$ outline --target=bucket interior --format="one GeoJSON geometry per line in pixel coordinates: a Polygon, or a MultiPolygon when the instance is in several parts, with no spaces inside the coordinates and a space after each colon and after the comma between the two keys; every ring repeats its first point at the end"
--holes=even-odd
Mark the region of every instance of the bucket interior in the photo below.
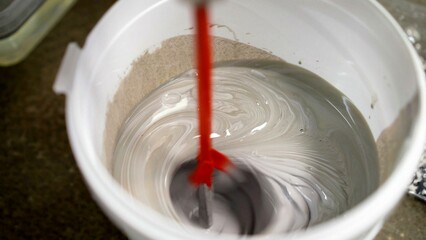
{"type": "MultiPolygon", "coordinates": [[[[378,146],[381,183],[386,180],[400,159],[400,152],[412,134],[412,126],[419,114],[419,105],[417,76],[411,55],[404,46],[403,40],[392,24],[381,12],[368,1],[336,0],[319,1],[315,0],[295,1],[291,0],[271,1],[247,0],[243,1],[219,1],[212,6],[212,34],[216,37],[244,43],[269,53],[290,63],[298,65],[320,76],[346,95],[362,113],[370,128],[378,146]]],[[[112,152],[120,126],[133,108],[140,100],[163,82],[194,66],[193,61],[189,54],[184,63],[165,61],[169,65],[159,65],[147,58],[146,65],[157,70],[157,79],[145,80],[135,88],[130,81],[124,85],[126,77],[132,70],[132,65],[137,59],[145,54],[150,54],[161,48],[164,41],[183,35],[190,35],[194,33],[191,9],[180,1],[120,1],[109,11],[89,36],[80,61],[73,90],[78,95],[76,103],[81,111],[80,131],[85,131],[89,138],[89,147],[94,149],[98,158],[94,161],[101,161],[107,170],[111,170],[112,152]],[[121,93],[125,92],[126,98],[116,98],[121,93]]],[[[180,45],[176,45],[161,58],[174,59],[180,45]]],[[[241,58],[244,52],[235,50],[240,56],[226,56],[226,60],[241,58]]],[[[143,79],[144,71],[136,73],[143,79]]],[[[175,43],[188,44],[188,40],[175,43]]],[[[220,53],[215,60],[222,59],[220,53]]]]}
{"type": "MultiPolygon", "coordinates": [[[[404,131],[392,134],[399,139],[397,146],[402,146],[402,140],[411,134],[408,127],[415,119],[417,112],[416,106],[409,108],[410,114],[400,114],[408,105],[417,103],[417,89],[416,74],[411,57],[403,46],[403,41],[386,18],[368,3],[356,3],[352,1],[263,1],[249,0],[242,3],[235,1],[225,1],[215,4],[212,11],[212,35],[248,44],[264,50],[290,63],[298,64],[325,79],[347,96],[361,112],[367,121],[375,139],[379,141],[383,131],[393,125],[399,115],[405,127],[404,131]]],[[[118,103],[121,109],[109,110],[118,112],[107,115],[109,104],[113,101],[121,82],[129,72],[134,61],[145,53],[161,47],[161,43],[167,39],[181,35],[193,34],[193,24],[189,7],[177,1],[168,1],[136,3],[132,1],[116,5],[101,22],[114,22],[115,24],[99,24],[89,38],[85,48],[85,61],[82,65],[94,67],[78,72],[90,77],[78,86],[85,98],[83,105],[86,126],[91,136],[90,142],[108,169],[111,162],[111,148],[105,149],[104,138],[107,144],[114,144],[117,129],[135,105],[139,101],[157,85],[150,82],[144,83],[143,92],[132,91],[131,87],[127,88],[131,101],[118,103]],[[106,116],[112,117],[111,126],[106,125],[106,116]],[[132,11],[124,15],[120,11],[132,11]]],[[[394,158],[385,160],[386,164],[393,167],[396,155],[392,154],[394,158]]],[[[170,72],[165,69],[160,69],[159,74],[170,72]]],[[[162,74],[159,79],[174,75],[162,74]]]]}

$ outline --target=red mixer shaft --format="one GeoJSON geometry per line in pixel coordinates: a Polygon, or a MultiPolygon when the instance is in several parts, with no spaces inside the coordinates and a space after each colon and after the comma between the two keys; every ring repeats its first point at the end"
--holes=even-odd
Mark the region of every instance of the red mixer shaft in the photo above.
{"type": "Polygon", "coordinates": [[[210,26],[209,25],[207,4],[203,3],[195,5],[196,27],[196,50],[198,74],[198,103],[200,143],[200,149],[197,166],[191,177],[191,182],[197,185],[204,184],[211,188],[212,184],[212,177],[214,168],[224,171],[225,169],[230,163],[229,159],[224,155],[213,149],[210,136],[212,131],[212,78],[211,74],[212,70],[212,53],[209,30],[210,26]]]}

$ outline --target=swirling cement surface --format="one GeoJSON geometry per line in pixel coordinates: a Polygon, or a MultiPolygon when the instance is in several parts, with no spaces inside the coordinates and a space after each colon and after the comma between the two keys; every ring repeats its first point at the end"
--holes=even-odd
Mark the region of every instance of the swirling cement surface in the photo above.
{"type": "MultiPolygon", "coordinates": [[[[254,169],[265,178],[273,189],[275,208],[270,224],[264,229],[263,233],[287,232],[306,228],[337,216],[361,201],[378,186],[378,171],[376,147],[370,131],[362,115],[344,95],[319,77],[299,67],[281,62],[263,62],[242,61],[220,63],[214,69],[213,133],[211,135],[215,148],[230,157],[237,164],[242,164],[254,169]]],[[[173,207],[169,192],[171,176],[183,162],[196,158],[198,150],[196,70],[191,70],[166,83],[154,91],[137,105],[127,120],[123,123],[114,155],[113,176],[128,192],[142,203],[182,224],[183,229],[188,224],[173,207]]]]}

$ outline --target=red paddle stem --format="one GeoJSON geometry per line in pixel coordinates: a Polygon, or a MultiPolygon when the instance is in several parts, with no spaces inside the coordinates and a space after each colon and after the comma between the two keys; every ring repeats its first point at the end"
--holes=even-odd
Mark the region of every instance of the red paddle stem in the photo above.
{"type": "Polygon", "coordinates": [[[196,25],[196,47],[198,76],[198,110],[200,141],[200,149],[197,167],[190,179],[195,185],[206,184],[210,187],[212,186],[212,176],[214,169],[224,170],[229,163],[228,157],[212,149],[212,145],[210,136],[211,132],[212,118],[212,81],[211,77],[212,65],[212,54],[209,30],[210,29],[206,4],[200,4],[195,7],[196,25]]]}

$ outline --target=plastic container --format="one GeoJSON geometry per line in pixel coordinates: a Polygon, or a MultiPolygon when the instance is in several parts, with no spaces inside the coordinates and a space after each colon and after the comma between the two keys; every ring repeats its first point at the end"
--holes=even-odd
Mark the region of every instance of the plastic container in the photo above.
{"type": "Polygon", "coordinates": [[[6,0],[1,3],[0,10],[0,66],[7,66],[15,64],[23,60],[45,36],[57,22],[76,1],[77,0],[35,0],[31,1],[23,0],[6,0]]]}
{"type": "MultiPolygon", "coordinates": [[[[215,2],[213,12],[213,23],[227,27],[214,28],[214,35],[247,43],[259,48],[265,48],[294,65],[303,60],[303,67],[321,76],[348,96],[360,110],[366,119],[376,139],[390,126],[396,131],[381,151],[389,156],[380,165],[383,181],[379,189],[361,203],[340,216],[306,230],[285,235],[273,235],[271,239],[372,239],[380,229],[386,217],[402,196],[411,180],[425,142],[426,124],[425,80],[422,65],[415,51],[394,19],[376,1],[330,0],[244,0],[246,1],[226,0],[215,2]],[[395,125],[397,119],[404,124],[395,125]]],[[[54,90],[67,95],[66,116],[69,139],[80,169],[95,199],[112,221],[132,239],[232,239],[232,236],[208,236],[201,232],[188,234],[170,220],[132,199],[113,179],[103,163],[104,152],[103,139],[108,104],[112,99],[123,77],[128,71],[132,62],[145,51],[160,46],[162,41],[170,37],[191,33],[191,9],[181,1],[133,0],[123,0],[117,2],[99,22],[87,39],[85,46],[81,50],[76,44],[70,44],[58,75],[54,90]]],[[[253,236],[252,239],[265,239],[265,236],[253,236]]]]}

